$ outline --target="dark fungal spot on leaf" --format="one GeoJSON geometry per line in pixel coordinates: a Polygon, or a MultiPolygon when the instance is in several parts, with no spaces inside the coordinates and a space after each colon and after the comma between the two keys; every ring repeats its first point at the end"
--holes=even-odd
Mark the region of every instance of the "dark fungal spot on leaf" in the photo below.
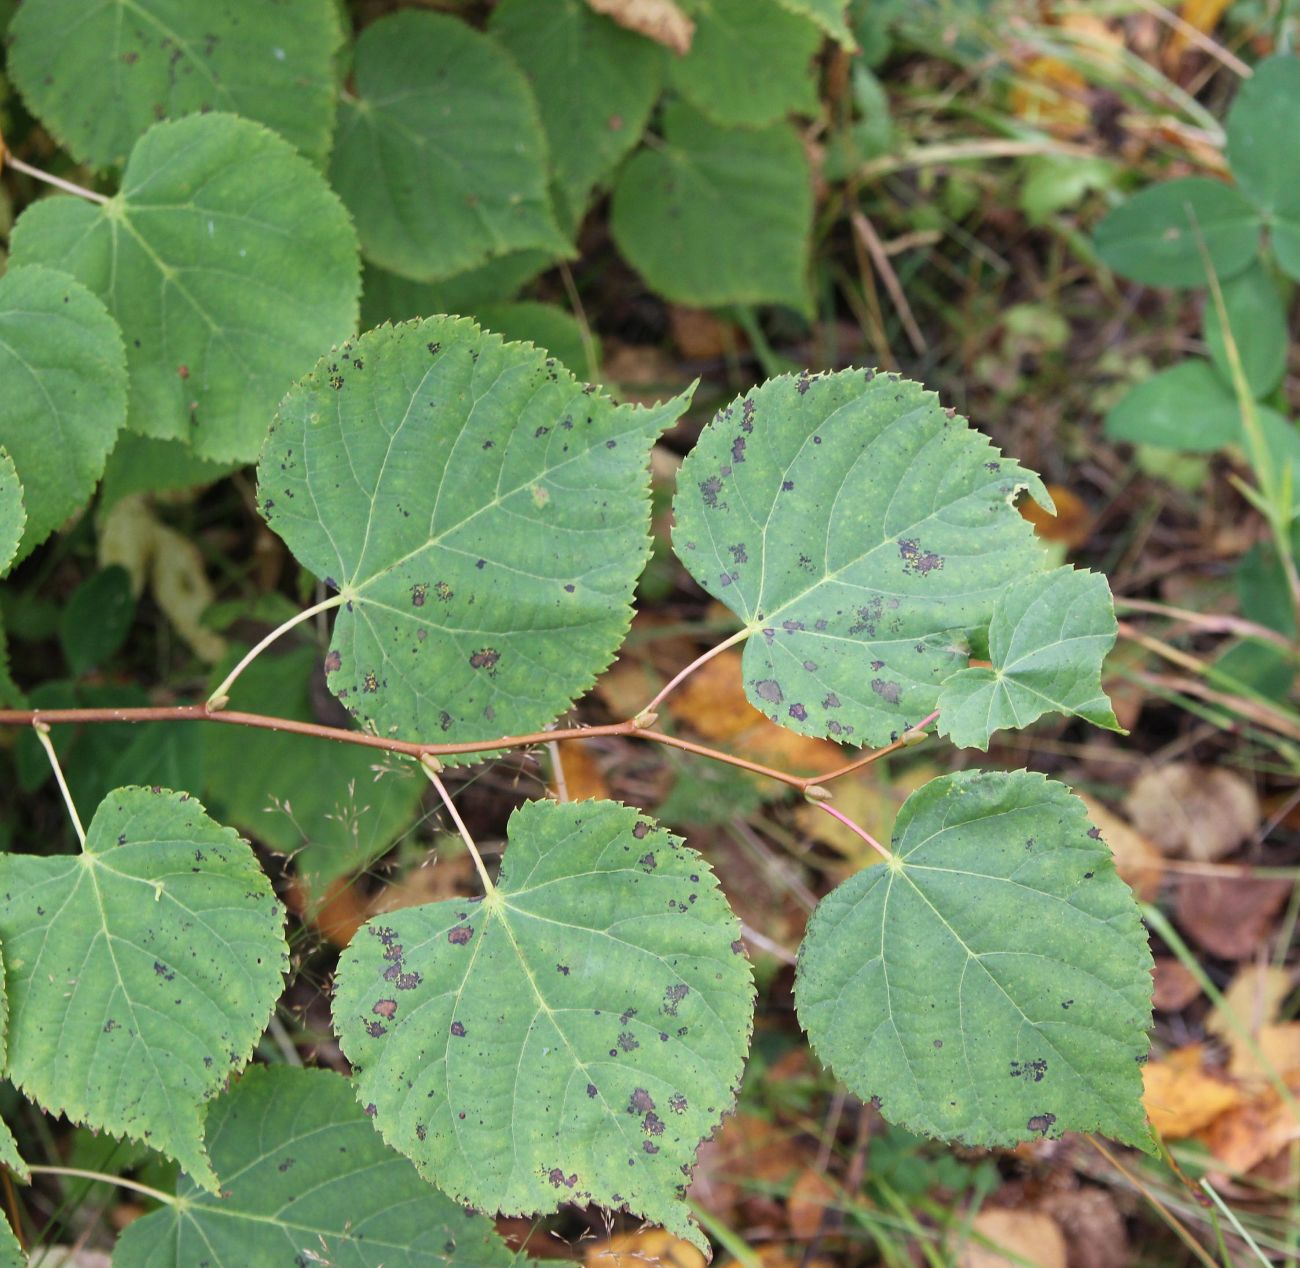
{"type": "Polygon", "coordinates": [[[454,945],[461,946],[468,944],[473,935],[473,927],[469,925],[463,925],[452,928],[448,933],[447,938],[448,942],[454,945]]]}
{"type": "Polygon", "coordinates": [[[466,1033],[466,1029],[463,1023],[458,1020],[451,1023],[450,1032],[454,1037],[465,1037],[466,1033]]]}
{"type": "Polygon", "coordinates": [[[373,1013],[387,1020],[391,1020],[395,1016],[397,1009],[397,1002],[392,999],[379,999],[374,1005],[372,1009],[373,1013]]]}
{"type": "Polygon", "coordinates": [[[731,451],[733,464],[739,464],[745,462],[745,450],[746,442],[744,436],[739,436],[734,439],[731,451]]]}
{"type": "Polygon", "coordinates": [[[734,564],[745,564],[748,560],[745,543],[739,543],[727,547],[732,556],[734,564]]]}
{"type": "Polygon", "coordinates": [[[793,718],[799,721],[803,721],[807,719],[808,715],[805,706],[801,703],[795,703],[789,707],[788,714],[793,718]]]}
{"type": "Polygon", "coordinates": [[[362,688],[363,692],[370,694],[376,693],[378,689],[378,680],[374,671],[367,671],[363,678],[362,688]]]}
{"type": "Polygon", "coordinates": [[[625,1026],[638,1011],[635,1007],[629,1007],[620,1015],[619,1020],[620,1024],[625,1026]]]}
{"type": "Polygon", "coordinates": [[[470,666],[476,670],[487,669],[491,675],[500,659],[500,652],[493,648],[483,648],[472,653],[469,659],[470,666]]]}
{"type": "Polygon", "coordinates": [[[706,506],[712,509],[718,507],[718,494],[721,489],[721,481],[719,477],[714,476],[698,483],[698,488],[706,506]]]}
{"type": "Polygon", "coordinates": [[[367,1104],[364,1109],[365,1114],[369,1117],[374,1118],[377,1113],[377,1107],[373,1102],[367,1104]]]}
{"type": "Polygon", "coordinates": [[[887,681],[879,678],[872,679],[871,686],[873,692],[892,704],[897,704],[900,696],[901,688],[899,683],[887,681]]]}
{"type": "Polygon", "coordinates": [[[664,1123],[655,1113],[647,1113],[643,1120],[643,1128],[647,1135],[658,1136],[664,1134],[664,1123]]]}
{"type": "Polygon", "coordinates": [[[381,1037],[387,1033],[386,1028],[378,1021],[369,1021],[366,1026],[367,1033],[373,1038],[377,1038],[381,1037]]]}
{"type": "Polygon", "coordinates": [[[636,1049],[640,1046],[634,1035],[627,1031],[619,1033],[617,1040],[618,1047],[625,1052],[630,1052],[636,1049]]]}
{"type": "Polygon", "coordinates": [[[1095,840],[1101,840],[1102,836],[1101,830],[1094,826],[1087,833],[1088,837],[1095,840]]]}
{"type": "Polygon", "coordinates": [[[933,1047],[938,1050],[943,1048],[944,1044],[942,1039],[935,1039],[933,1042],[933,1047]]]}
{"type": "Polygon", "coordinates": [[[928,575],[930,572],[944,568],[944,558],[934,552],[923,550],[915,539],[898,539],[899,555],[903,562],[904,572],[913,575],[928,575]]]}
{"type": "Polygon", "coordinates": [[[653,852],[648,852],[637,860],[640,867],[647,873],[653,872],[657,867],[657,858],[653,852]]]}
{"type": "Polygon", "coordinates": [[[639,821],[633,828],[633,836],[637,839],[644,839],[650,829],[650,825],[644,821],[639,821]]]}
{"type": "Polygon", "coordinates": [[[656,1108],[654,1100],[646,1089],[638,1087],[634,1089],[629,1100],[627,1112],[632,1115],[639,1115],[649,1113],[656,1108]]]}
{"type": "Polygon", "coordinates": [[[783,693],[779,683],[771,679],[757,680],[754,684],[755,693],[762,699],[771,703],[780,704],[783,699],[783,693]]]}
{"type": "Polygon", "coordinates": [[[411,586],[411,601],[413,606],[417,607],[421,607],[425,604],[428,590],[428,585],[425,583],[419,583],[411,586]]]}
{"type": "Polygon", "coordinates": [[[1056,1120],[1056,1115],[1045,1113],[1029,1118],[1026,1125],[1029,1130],[1045,1136],[1050,1130],[1056,1120]]]}
{"type": "Polygon", "coordinates": [[[587,1094],[589,1098],[595,1098],[598,1094],[598,1089],[596,1085],[592,1083],[588,1083],[586,1088],[587,1094]]]}
{"type": "Polygon", "coordinates": [[[330,673],[340,671],[342,663],[340,652],[332,649],[326,656],[324,662],[324,667],[325,671],[330,673]]]}
{"type": "Polygon", "coordinates": [[[677,1016],[679,1004],[690,992],[689,986],[684,983],[675,983],[668,986],[665,991],[661,1011],[670,1016],[677,1016]]]}
{"type": "Polygon", "coordinates": [[[1061,1007],[1063,1010],[1067,1010],[1073,1005],[1074,1001],[1073,999],[1068,999],[1061,1002],[1061,1007]]]}
{"type": "Polygon", "coordinates": [[[1042,1081],[1047,1071],[1048,1065],[1046,1059],[1038,1058],[1023,1063],[1015,1060],[1010,1061],[1010,1076],[1014,1078],[1022,1078],[1037,1083],[1042,1081]]]}
{"type": "Polygon", "coordinates": [[[793,491],[794,487],[794,482],[788,479],[782,480],[781,491],[793,491]]]}
{"type": "Polygon", "coordinates": [[[169,982],[174,980],[176,975],[174,971],[170,970],[161,962],[155,961],[153,966],[153,970],[156,975],[169,982]]]}
{"type": "Polygon", "coordinates": [[[570,966],[557,963],[556,966],[556,971],[567,977],[569,976],[571,971],[570,966]]]}
{"type": "Polygon", "coordinates": [[[578,1177],[575,1172],[566,1177],[561,1168],[552,1168],[548,1173],[548,1178],[553,1187],[565,1187],[571,1189],[576,1185],[578,1177]]]}
{"type": "Polygon", "coordinates": [[[415,1133],[418,1140],[423,1141],[427,1138],[427,1127],[423,1124],[416,1124],[415,1133]]]}

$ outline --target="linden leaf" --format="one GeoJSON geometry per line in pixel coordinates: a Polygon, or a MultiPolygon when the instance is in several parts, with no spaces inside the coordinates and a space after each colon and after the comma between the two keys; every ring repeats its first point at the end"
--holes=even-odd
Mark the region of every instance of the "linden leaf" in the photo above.
{"type": "Polygon", "coordinates": [[[682,1198],[698,1146],[732,1106],[749,1039],[754,995],[737,925],[706,863],[678,839],[628,808],[608,801],[561,804],[528,802],[511,817],[505,863],[496,888],[481,902],[458,899],[403,910],[369,922],[343,955],[336,983],[334,1018],[362,1100],[385,1138],[456,1199],[503,1213],[545,1212],[569,1202],[627,1209],[705,1247],[682,1198]]]}
{"type": "Polygon", "coordinates": [[[255,458],[276,404],[291,382],[329,346],[355,329],[360,274],[355,236],[345,210],[316,169],[280,137],[251,121],[220,113],[157,124],[132,149],[119,193],[103,207],[75,197],[48,197],[26,209],[14,228],[12,246],[14,263],[43,263],[66,269],[102,297],[125,334],[130,381],[129,427],[147,436],[188,440],[198,456],[219,461],[255,458]]]}
{"type": "Polygon", "coordinates": [[[286,0],[250,6],[243,0],[98,0],[24,0],[9,28],[8,68],[31,109],[75,157],[98,166],[121,164],[137,139],[160,119],[217,111],[241,115],[271,127],[318,163],[328,154],[334,119],[335,82],[332,60],[342,40],[337,6],[329,0],[286,0]]]}
{"type": "Polygon", "coordinates": [[[670,102],[663,110],[663,142],[639,150],[623,168],[614,192],[610,228],[620,252],[658,293],[675,302],[705,307],[737,303],[783,303],[804,311],[808,307],[807,266],[813,209],[812,182],[807,158],[798,134],[782,122],[756,131],[718,127],[684,103],[670,102]]]}
{"type": "Polygon", "coordinates": [[[718,413],[681,466],[675,502],[674,550],[697,581],[745,622],[748,634],[743,660],[746,697],[768,717],[799,733],[863,744],[883,744],[936,709],[942,682],[968,662],[971,640],[986,629],[1000,591],[1013,579],[1043,568],[1044,549],[1013,503],[1024,488],[1046,507],[1052,503],[1038,477],[1008,460],[933,394],[895,375],[848,369],[834,374],[774,378],[718,413]]]}
{"type": "Polygon", "coordinates": [[[1147,1150],[1152,1146],[1142,1107],[1141,1063],[1148,1052],[1152,963],[1138,909],[1082,804],[1065,786],[1032,772],[967,772],[937,778],[909,797],[895,822],[892,864],[865,869],[830,893],[816,909],[800,951],[795,987],[798,1015],[817,1053],[855,1095],[876,1102],[886,1118],[919,1133],[993,1147],[1071,1131],[1098,1131],[1147,1150]]]}
{"type": "Polygon", "coordinates": [[[819,107],[813,60],[824,38],[816,25],[775,0],[696,0],[688,7],[697,25],[690,52],[670,62],[669,81],[692,105],[716,123],[725,126],[760,127],[774,123],[792,112],[815,114],[819,107]]]}
{"type": "Polygon", "coordinates": [[[662,85],[664,57],[660,48],[595,12],[581,0],[505,0],[493,10],[488,30],[520,64],[532,85],[549,145],[554,185],[569,207],[580,214],[586,207],[593,189],[603,182],[640,139],[662,85]]]}
{"type": "Polygon", "coordinates": [[[1066,567],[1012,581],[997,599],[988,632],[990,668],[971,667],[958,671],[944,682],[939,697],[939,730],[959,746],[986,749],[993,732],[1010,727],[1023,728],[1049,711],[1077,717],[1109,729],[1121,730],[1101,683],[1101,665],[1118,635],[1110,589],[1104,576],[1066,567]]]}
{"type": "Polygon", "coordinates": [[[19,267],[14,260],[0,282],[0,380],[4,385],[4,402],[0,425],[0,440],[20,481],[26,510],[25,527],[16,555],[0,546],[0,569],[30,552],[90,499],[127,414],[127,384],[121,333],[101,301],[66,273],[42,267],[19,267]]]}
{"type": "Polygon", "coordinates": [[[288,958],[283,932],[283,912],[251,849],[230,830],[212,821],[188,794],[129,786],[111,792],[94,814],[82,854],[69,856],[0,855],[0,923],[11,1013],[8,1073],[23,1092],[48,1110],[93,1128],[139,1140],[175,1158],[204,1187],[215,1192],[218,1186],[203,1145],[203,1105],[247,1062],[279,995],[288,958]]]}
{"type": "Polygon", "coordinates": [[[180,1203],[155,1210],[130,1224],[112,1255],[115,1268],[244,1268],[251,1264],[327,1264],[335,1268],[426,1268],[506,1268],[517,1261],[485,1217],[463,1209],[420,1178],[409,1162],[384,1144],[344,1078],[330,1071],[255,1066],[208,1109],[207,1148],[224,1185],[220,1196],[210,1195],[184,1176],[176,1189],[180,1203]]]}
{"type": "Polygon", "coordinates": [[[384,268],[415,280],[436,280],[483,263],[491,256],[534,246],[562,256],[572,251],[554,220],[547,196],[546,145],[534,99],[520,70],[495,42],[451,16],[407,10],[367,25],[355,48],[354,76],[359,96],[343,96],[330,178],[355,218],[366,258],[384,268]]]}
{"type": "Polygon", "coordinates": [[[23,490],[13,461],[4,448],[0,446],[0,576],[7,571],[17,551],[27,519],[23,496],[23,490]]]}
{"type": "Polygon", "coordinates": [[[539,729],[554,720],[609,665],[630,623],[632,591],[649,551],[648,457],[654,438],[684,412],[690,392],[651,410],[619,405],[576,380],[544,352],[482,332],[470,320],[441,317],[374,330],[338,349],[285,397],[258,469],[261,512],[301,562],[344,597],[326,663],[329,686],[357,718],[384,733],[438,742],[470,741],[539,729]]]}
{"type": "Polygon", "coordinates": [[[816,23],[841,45],[850,50],[855,50],[856,45],[848,24],[845,11],[849,0],[780,0],[781,4],[792,12],[805,15],[816,23]]]}

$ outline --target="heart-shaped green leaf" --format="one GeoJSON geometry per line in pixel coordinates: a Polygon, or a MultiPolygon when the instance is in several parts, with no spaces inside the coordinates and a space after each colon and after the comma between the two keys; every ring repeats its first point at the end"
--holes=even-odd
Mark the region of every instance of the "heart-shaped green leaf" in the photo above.
{"type": "Polygon", "coordinates": [[[357,718],[385,733],[428,741],[468,741],[533,731],[553,721],[609,664],[630,623],[633,588],[649,552],[648,456],[653,440],[685,410],[689,392],[653,410],[615,405],[536,349],[481,332],[470,320],[443,318],[377,329],[340,348],[286,396],[258,469],[261,511],[299,560],[344,597],[326,663],[330,687],[357,718]]]}
{"type": "Polygon", "coordinates": [[[500,883],[480,903],[457,899],[399,911],[366,924],[343,956],[336,983],[334,1018],[362,1100],[384,1137],[458,1200],[505,1213],[545,1212],[571,1201],[625,1209],[705,1246],[682,1199],[698,1146],[732,1106],[748,1043],[754,994],[737,924],[702,857],[628,807],[609,802],[562,803],[529,802],[510,819],[509,842],[500,883]]]}
{"type": "Polygon", "coordinates": [[[610,224],[619,250],[656,292],[675,302],[707,307],[735,303],[782,303],[804,311],[808,307],[807,264],[812,218],[811,172],[798,135],[785,123],[754,131],[717,127],[684,103],[670,102],[663,111],[663,142],[640,149],[624,167],[614,192],[610,224]]]}
{"type": "Polygon", "coordinates": [[[1038,477],[1008,460],[933,394],[895,375],[850,369],[835,374],[775,378],[721,411],[706,428],[679,472],[673,548],[700,585],[742,618],[749,635],[743,661],[746,696],[766,716],[795,731],[860,744],[883,744],[936,708],[941,683],[968,660],[971,637],[986,628],[999,593],[1011,580],[1043,568],[1044,551],[1013,503],[1023,488],[1046,506],[1051,502],[1038,477]]]}
{"type": "Polygon", "coordinates": [[[819,107],[813,59],[824,38],[817,26],[777,0],[695,0],[687,6],[696,26],[689,53],[670,62],[670,82],[695,108],[723,127],[762,127],[776,122],[794,111],[814,115],[819,107]]]}
{"type": "Polygon", "coordinates": [[[21,1090],[48,1110],[99,1130],[128,1136],[174,1157],[199,1184],[215,1193],[218,1186],[203,1145],[203,1105],[246,1063],[280,993],[288,960],[281,909],[252,851],[234,832],[213,822],[187,793],[132,787],[112,791],[94,814],[82,854],[71,856],[0,855],[0,924],[11,1012],[9,1073],[21,1090]]]}
{"type": "Polygon", "coordinates": [[[571,251],[554,220],[546,193],[546,143],[534,100],[522,73],[494,41],[451,16],[408,10],[371,22],[356,44],[353,74],[359,96],[343,97],[329,176],[354,216],[367,260],[414,280],[436,280],[480,264],[507,251],[537,247],[559,256],[571,251]]]}
{"type": "Polygon", "coordinates": [[[997,599],[988,632],[990,668],[969,667],[946,679],[939,696],[939,730],[959,746],[986,749],[993,732],[1009,727],[1024,728],[1049,711],[1074,716],[1113,730],[1121,730],[1101,684],[1100,666],[1118,636],[1112,598],[1104,576],[1065,567],[1013,581],[997,599]]]}
{"type": "Polygon", "coordinates": [[[114,1250],[114,1268],[245,1268],[249,1265],[327,1265],[338,1268],[507,1268],[516,1261],[486,1217],[464,1210],[420,1178],[410,1163],[385,1145],[358,1104],[346,1079],[328,1071],[254,1066],[207,1111],[207,1147],[223,1187],[219,1197],[206,1192],[184,1177],[177,1188],[178,1204],[161,1208],[132,1223],[114,1250]]]}
{"type": "MultiPolygon", "coordinates": [[[[1239,357],[1247,387],[1257,400],[1269,396],[1279,384],[1285,369],[1290,340],[1285,307],[1277,283],[1260,261],[1256,260],[1249,268],[1222,284],[1221,293],[1228,326],[1239,357]]],[[[1218,304],[1207,295],[1203,325],[1207,349],[1223,383],[1232,385],[1233,375],[1218,304]]]]}
{"type": "Polygon", "coordinates": [[[334,120],[334,55],[343,38],[333,0],[284,0],[251,6],[240,0],[106,0],[24,0],[9,29],[8,67],[31,109],[75,157],[98,166],[122,163],[136,140],[157,121],[219,110],[251,118],[277,131],[310,158],[322,163],[328,153],[334,120]]]}
{"type": "Polygon", "coordinates": [[[277,402],[295,377],[305,372],[323,351],[355,329],[359,272],[355,236],[345,211],[318,171],[282,138],[251,121],[224,114],[210,114],[157,124],[132,149],[119,193],[103,207],[72,197],[50,197],[30,206],[15,225],[12,247],[14,263],[43,263],[67,270],[102,297],[125,334],[130,382],[130,427],[147,436],[187,440],[199,456],[220,461],[256,457],[277,402]]]}
{"type": "Polygon", "coordinates": [[[504,0],[492,12],[488,30],[511,53],[529,79],[538,104],[549,148],[556,192],[580,216],[594,188],[604,182],[617,165],[638,143],[661,87],[665,50],[593,11],[583,0],[504,0]]]}
{"type": "Polygon", "coordinates": [[[821,901],[801,947],[796,980],[798,1015],[817,1053],[858,1097],[873,1100],[887,1118],[920,1133],[986,1145],[1005,1145],[1070,1131],[1098,1131],[1147,1150],[1152,1146],[1141,1107],[1141,1063],[1147,1057],[1152,963],[1137,907],[1080,802],[1063,786],[1035,773],[970,771],[934,779],[906,800],[894,827],[893,862],[861,871],[821,901]]]}

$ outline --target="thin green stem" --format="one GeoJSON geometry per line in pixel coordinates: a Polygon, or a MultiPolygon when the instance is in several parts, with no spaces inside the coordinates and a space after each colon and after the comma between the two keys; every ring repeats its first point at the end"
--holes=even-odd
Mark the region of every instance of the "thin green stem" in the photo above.
{"type": "Polygon", "coordinates": [[[49,726],[42,721],[32,721],[33,729],[48,758],[71,820],[83,849],[86,841],[86,834],[70,792],[56,752],[49,735],[49,726]]]}
{"type": "Polygon", "coordinates": [[[288,631],[305,621],[321,613],[340,606],[346,601],[342,594],[336,594],[297,613],[268,634],[246,653],[209,697],[206,703],[207,710],[216,711],[222,709],[228,701],[230,689],[250,663],[270,645],[288,631]]]}
{"type": "Polygon", "coordinates": [[[151,1186],[126,1178],[92,1170],[56,1165],[40,1165],[30,1164],[27,1170],[33,1174],[48,1174],[87,1179],[104,1183],[138,1192],[166,1205],[174,1206],[181,1204],[181,1199],[151,1186]]]}
{"type": "Polygon", "coordinates": [[[458,811],[448,791],[437,773],[436,764],[432,759],[425,757],[420,760],[422,768],[437,791],[468,850],[475,865],[486,895],[492,894],[496,887],[488,873],[482,858],[474,841],[458,811]]]}
{"type": "Polygon", "coordinates": [[[1266,1257],[1250,1233],[1241,1223],[1237,1216],[1225,1203],[1206,1178],[1202,1177],[1199,1185],[1208,1195],[1256,1257],[1261,1264],[1268,1268],[1272,1261],[1266,1257]]]}

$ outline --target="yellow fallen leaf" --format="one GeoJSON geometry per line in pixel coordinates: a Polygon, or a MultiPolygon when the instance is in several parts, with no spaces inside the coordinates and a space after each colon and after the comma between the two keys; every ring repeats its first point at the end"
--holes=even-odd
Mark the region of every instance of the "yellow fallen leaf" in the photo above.
{"type": "Polygon", "coordinates": [[[1224,1002],[1213,1010],[1205,1022],[1205,1029],[1232,1044],[1241,1027],[1254,1034],[1262,1027],[1276,1021],[1281,1004],[1292,989],[1291,974],[1284,967],[1262,964],[1242,967],[1223,993],[1224,1002]]]}
{"type": "Polygon", "coordinates": [[[1261,1026],[1254,1036],[1255,1047],[1263,1060],[1258,1060],[1247,1044],[1237,1038],[1232,1044],[1229,1069],[1233,1076],[1243,1081],[1268,1080],[1275,1076],[1292,1077],[1300,1074],[1300,1022],[1283,1022],[1261,1026]]]}
{"type": "Polygon", "coordinates": [[[617,1235],[587,1250],[584,1259],[585,1268],[647,1268],[652,1265],[661,1268],[706,1268],[707,1261],[701,1252],[691,1245],[662,1229],[652,1228],[617,1235]]]}
{"type": "Polygon", "coordinates": [[[1033,525],[1038,536],[1043,540],[1061,543],[1069,549],[1077,549],[1086,543],[1092,531],[1093,516],[1081,498],[1067,487],[1051,483],[1047,487],[1057,510],[1054,516],[1031,498],[1025,498],[1019,506],[1020,514],[1033,525]]]}
{"type": "Polygon", "coordinates": [[[1085,99],[1087,85],[1083,76],[1071,66],[1057,58],[1042,56],[1032,58],[1021,65],[1010,93],[1010,106],[1013,113],[1028,122],[1054,133],[1075,133],[1088,126],[1090,119],[1089,107],[1085,99]]]}
{"type": "Polygon", "coordinates": [[[1193,1044],[1170,1053],[1163,1059],[1149,1062],[1143,1069],[1144,1092],[1143,1103],[1153,1127],[1168,1141],[1186,1138],[1206,1127],[1220,1115],[1242,1104],[1246,1099],[1243,1091],[1232,1083],[1205,1070],[1203,1064],[1203,1045],[1193,1044]]]}
{"type": "MultiPolygon", "coordinates": [[[[1183,0],[1179,15],[1187,25],[1204,34],[1211,32],[1233,0],[1183,0]]],[[[1174,67],[1192,43],[1183,28],[1175,27],[1170,33],[1165,55],[1167,64],[1174,67]]]]}

